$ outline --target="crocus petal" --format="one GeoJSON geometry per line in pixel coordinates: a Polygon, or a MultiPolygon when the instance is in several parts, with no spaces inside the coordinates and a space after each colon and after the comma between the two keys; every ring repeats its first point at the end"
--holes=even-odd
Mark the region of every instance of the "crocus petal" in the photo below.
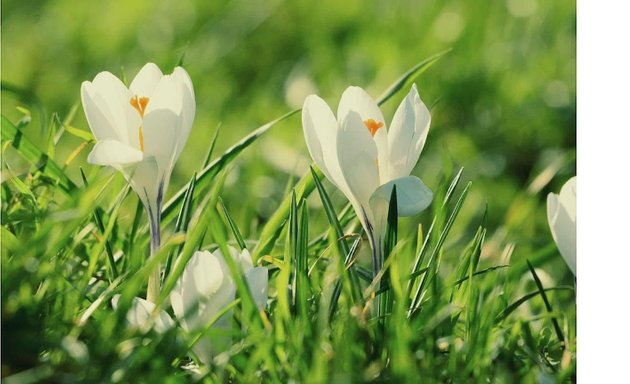
{"type": "Polygon", "coordinates": [[[131,97],[131,93],[119,79],[110,72],[105,71],[98,73],[92,82],[92,87],[87,90],[91,92],[92,99],[110,121],[111,125],[117,132],[120,139],[123,140],[127,137],[127,132],[129,128],[127,121],[127,113],[131,97]]]}
{"type": "Polygon", "coordinates": [[[148,154],[155,155],[162,169],[169,176],[175,160],[175,156],[180,138],[180,126],[181,122],[180,117],[183,103],[182,98],[182,88],[172,75],[166,75],[161,78],[155,89],[146,109],[143,121],[144,151],[148,154]]]}
{"type": "Polygon", "coordinates": [[[170,295],[171,305],[176,316],[181,322],[183,327],[188,330],[197,330],[211,320],[226,306],[234,300],[235,292],[235,287],[226,264],[222,256],[218,257],[220,252],[216,255],[207,251],[197,251],[190,259],[170,295]]]}
{"type": "Polygon", "coordinates": [[[179,118],[172,110],[166,109],[151,110],[144,118],[144,124],[142,128],[144,141],[144,153],[158,157],[158,159],[165,159],[161,166],[165,169],[171,168],[178,139],[177,133],[179,118]]]}
{"type": "Polygon", "coordinates": [[[385,201],[388,207],[394,184],[396,188],[397,208],[399,216],[412,216],[418,214],[429,206],[433,197],[432,191],[416,176],[406,176],[391,181],[378,187],[371,196],[370,201],[370,205],[374,205],[380,201],[385,201]]]}
{"type": "Polygon", "coordinates": [[[559,195],[550,192],[547,198],[547,215],[550,228],[553,238],[556,243],[561,254],[574,275],[576,274],[576,178],[574,176],[564,184],[559,195]]]}
{"type": "Polygon", "coordinates": [[[88,162],[92,164],[101,165],[109,165],[113,166],[134,163],[141,161],[144,156],[142,152],[122,142],[110,139],[106,139],[97,142],[88,156],[88,162]]]}
{"type": "Polygon", "coordinates": [[[305,100],[302,112],[302,121],[303,129],[308,150],[315,163],[322,171],[328,179],[339,187],[339,183],[343,179],[339,173],[334,172],[339,169],[336,153],[336,146],[338,126],[337,122],[331,110],[324,100],[315,95],[310,95],[305,100]]]}
{"type": "Polygon", "coordinates": [[[342,95],[338,108],[337,117],[339,121],[343,121],[350,112],[356,112],[363,123],[363,129],[371,133],[378,152],[379,168],[379,174],[382,182],[388,181],[387,168],[387,164],[389,153],[386,124],[381,111],[374,99],[362,88],[355,86],[351,86],[346,89],[342,95]],[[368,125],[376,124],[376,126],[381,126],[375,131],[370,131],[368,125]]]}
{"type": "MultiPolygon", "coordinates": [[[[372,118],[376,122],[385,123],[382,113],[377,104],[367,92],[361,88],[356,86],[351,86],[346,89],[342,95],[340,101],[338,108],[337,115],[338,120],[341,121],[346,117],[348,113],[352,111],[358,113],[362,122],[372,118]]],[[[378,130],[386,130],[384,125],[378,130]]]]}
{"type": "MultiPolygon", "coordinates": [[[[121,141],[125,141],[127,136],[126,129],[126,122],[121,127],[121,120],[114,115],[114,111],[120,111],[123,106],[113,106],[113,101],[107,99],[95,85],[94,83],[87,81],[83,81],[81,88],[81,97],[83,108],[91,130],[97,140],[112,139],[121,141]]],[[[108,78],[107,71],[102,74],[97,75],[97,78],[108,78]]]]}
{"type": "Polygon", "coordinates": [[[140,70],[133,80],[129,88],[133,96],[146,97],[150,97],[153,93],[158,83],[163,76],[162,72],[156,64],[152,63],[147,63],[140,70]]]}
{"type": "MultiPolygon", "coordinates": [[[[174,327],[175,323],[167,313],[163,311],[154,316],[155,304],[152,303],[137,297],[133,299],[131,307],[127,313],[126,316],[127,321],[132,329],[138,329],[142,332],[148,331],[150,326],[159,333],[163,333],[174,327]]],[[[115,295],[112,299],[112,305],[116,311],[118,307],[120,295],[115,295]]]]}
{"type": "Polygon", "coordinates": [[[164,75],[159,81],[156,86],[146,107],[145,116],[154,110],[167,109],[172,110],[177,115],[179,115],[182,109],[182,88],[179,83],[173,75],[164,75]]]}
{"type": "Polygon", "coordinates": [[[411,90],[395,112],[388,134],[389,146],[389,177],[396,178],[409,175],[413,169],[417,162],[426,140],[430,125],[431,117],[429,112],[425,105],[420,98],[415,83],[411,90]]]}
{"type": "Polygon", "coordinates": [[[192,82],[187,72],[182,67],[176,67],[172,75],[179,84],[182,89],[182,110],[180,115],[179,134],[179,138],[174,159],[177,160],[182,151],[191,130],[196,111],[195,96],[192,82]]]}
{"type": "Polygon", "coordinates": [[[373,192],[379,185],[379,179],[377,163],[378,152],[374,141],[371,136],[370,132],[366,129],[359,114],[355,112],[349,112],[341,124],[341,128],[338,135],[337,150],[340,165],[343,175],[352,195],[356,198],[358,202],[363,209],[369,209],[369,199],[373,192]]]}
{"type": "Polygon", "coordinates": [[[265,308],[268,296],[268,272],[266,268],[262,267],[257,267],[251,269],[245,273],[245,277],[249,287],[251,293],[254,300],[256,304],[259,308],[265,308]]]}

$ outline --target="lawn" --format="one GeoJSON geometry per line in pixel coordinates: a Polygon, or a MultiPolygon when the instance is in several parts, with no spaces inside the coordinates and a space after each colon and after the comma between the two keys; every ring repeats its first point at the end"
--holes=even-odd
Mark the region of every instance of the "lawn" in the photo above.
{"type": "MultiPolygon", "coordinates": [[[[427,1],[196,1],[6,1],[2,2],[2,372],[7,383],[64,382],[506,382],[574,382],[576,378],[576,279],[554,240],[547,215],[547,199],[576,174],[576,3],[509,0],[503,2],[427,1]],[[305,120],[315,109],[301,110],[309,95],[316,94],[334,113],[347,87],[360,86],[379,104],[387,129],[364,121],[374,138],[392,131],[394,114],[415,88],[432,119],[423,150],[408,171],[431,191],[427,207],[400,218],[407,195],[398,183],[395,196],[388,189],[380,228],[370,228],[357,206],[365,207],[355,187],[350,195],[307,145],[305,120]],[[130,88],[135,75],[150,61],[168,75],[179,68],[191,78],[196,109],[189,136],[166,169],[172,175],[159,205],[127,181],[136,176],[87,160],[100,141],[82,97],[82,84],[106,70],[130,88]],[[184,279],[196,279],[193,288],[215,281],[218,270],[234,292],[225,299],[195,300],[219,308],[193,322],[172,303],[184,279]],[[152,303],[145,321],[129,321],[147,295],[152,303]],[[382,232],[381,269],[374,266],[373,234],[382,232]],[[160,247],[151,240],[159,220],[160,247]],[[153,295],[149,280],[160,283],[153,295]],[[149,206],[162,214],[146,215],[149,206]],[[215,256],[218,264],[203,266],[215,256]],[[255,288],[264,285],[264,298],[255,288]]],[[[363,157],[359,141],[352,141],[335,153],[347,178],[361,175],[363,162],[342,164],[351,152],[363,157]]],[[[142,153],[149,154],[153,140],[145,120],[142,153]]],[[[145,118],[140,98],[130,105],[145,118]]],[[[368,180],[357,176],[359,190],[368,180]]],[[[322,141],[324,151],[335,145],[322,141]]]]}

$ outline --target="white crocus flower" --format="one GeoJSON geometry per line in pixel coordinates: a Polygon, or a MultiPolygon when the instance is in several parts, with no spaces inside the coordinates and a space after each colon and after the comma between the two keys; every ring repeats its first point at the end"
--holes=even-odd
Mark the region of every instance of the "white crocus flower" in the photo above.
{"type": "MultiPolygon", "coordinates": [[[[220,249],[213,252],[203,251],[196,252],[188,262],[170,295],[171,306],[183,329],[191,332],[203,330],[204,326],[235,300],[236,286],[220,249]]],[[[235,248],[229,247],[232,258],[239,265],[246,280],[253,298],[259,308],[264,308],[267,300],[268,280],[267,268],[261,267],[253,267],[251,256],[246,249],[239,253],[235,248]]],[[[209,337],[203,337],[193,348],[198,357],[204,362],[209,362],[213,355],[228,348],[231,343],[232,312],[228,311],[217,320],[212,327],[213,331],[218,331],[221,335],[213,334],[211,330],[209,337]]]]}
{"type": "MultiPolygon", "coordinates": [[[[148,63],[141,69],[128,88],[115,76],[109,72],[100,72],[92,82],[84,81],[81,88],[81,98],[86,117],[97,142],[88,157],[88,163],[112,166],[121,172],[141,199],[149,215],[151,235],[151,255],[159,249],[160,237],[159,221],[163,197],[168,185],[174,164],[180,155],[189,135],[196,110],[194,92],[191,80],[184,68],[178,67],[169,75],[163,75],[160,69],[154,63],[148,63]]],[[[159,290],[159,284],[155,276],[159,277],[159,269],[152,276],[153,282],[150,286],[147,296],[150,301],[154,301],[159,290]]]]}
{"type": "Polygon", "coordinates": [[[560,252],[568,266],[574,275],[576,274],[576,177],[574,176],[565,183],[561,189],[560,194],[549,193],[547,199],[547,215],[549,224],[553,238],[560,252]]]}
{"type": "Polygon", "coordinates": [[[418,177],[409,175],[417,162],[426,140],[431,118],[414,85],[396,111],[388,131],[378,105],[362,88],[351,86],[342,94],[336,117],[324,100],[315,95],[308,96],[303,104],[302,123],[307,146],[314,161],[328,179],[341,190],[351,203],[367,234],[372,250],[375,275],[381,269],[383,244],[390,197],[394,186],[396,186],[398,215],[403,216],[415,215],[428,207],[432,199],[432,193],[418,177]]]}
{"type": "MultiPolygon", "coordinates": [[[[173,311],[183,329],[188,332],[200,331],[231,303],[235,300],[236,287],[220,249],[213,252],[197,251],[188,262],[170,295],[170,300],[173,311]]],[[[145,332],[151,327],[161,334],[172,328],[175,323],[165,311],[155,312],[155,305],[145,300],[135,297],[126,317],[130,327],[145,332]]],[[[229,247],[232,257],[239,266],[246,280],[253,298],[259,309],[264,309],[267,301],[268,281],[267,269],[263,267],[254,267],[249,253],[246,249],[239,253],[235,248],[229,247]]],[[[232,342],[230,336],[232,321],[230,310],[213,323],[211,332],[218,332],[224,335],[210,335],[199,340],[193,349],[202,362],[209,363],[214,355],[228,348],[232,342]]],[[[115,295],[112,300],[113,307],[117,310],[120,295],[115,295]]]]}

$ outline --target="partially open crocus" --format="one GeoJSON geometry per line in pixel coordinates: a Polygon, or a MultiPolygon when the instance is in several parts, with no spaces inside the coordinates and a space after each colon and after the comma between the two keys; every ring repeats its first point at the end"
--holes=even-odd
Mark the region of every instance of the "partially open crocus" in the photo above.
{"type": "MultiPolygon", "coordinates": [[[[160,233],[159,222],[163,196],[167,188],[173,167],[182,151],[191,129],[196,109],[194,91],[190,78],[184,68],[178,67],[169,75],[164,75],[154,63],[148,63],[140,71],[133,80],[128,88],[115,76],[109,72],[100,72],[92,82],[84,81],[81,88],[81,100],[90,128],[96,139],[96,144],[88,157],[88,162],[99,165],[109,165],[120,171],[138,195],[146,209],[149,217],[151,234],[151,255],[156,252],[160,244],[160,233]]],[[[155,299],[159,290],[159,269],[150,277],[150,287],[146,297],[151,301],[155,299]]]]}
{"type": "Polygon", "coordinates": [[[547,215],[550,228],[553,238],[557,246],[567,265],[575,276],[576,272],[576,177],[574,176],[565,183],[561,189],[560,194],[549,193],[547,197],[547,215]]]}
{"type": "Polygon", "coordinates": [[[368,236],[372,250],[375,275],[380,270],[383,258],[383,246],[389,202],[393,187],[396,186],[397,206],[399,216],[415,215],[428,207],[432,199],[432,193],[418,177],[409,175],[415,166],[425,143],[429,129],[431,117],[429,111],[421,100],[414,85],[396,111],[388,130],[383,116],[376,102],[361,88],[353,86],[346,89],[341,98],[336,117],[324,100],[315,95],[308,96],[304,103],[302,114],[303,129],[308,149],[314,161],[328,179],[341,190],[351,203],[368,236]]]}
{"type": "MultiPolygon", "coordinates": [[[[231,275],[224,257],[219,249],[213,252],[203,251],[196,252],[188,262],[170,295],[171,306],[183,329],[193,332],[202,330],[207,323],[211,321],[225,309],[235,299],[236,285],[231,275]]],[[[241,252],[229,246],[231,257],[240,267],[255,302],[260,309],[264,308],[267,300],[268,280],[267,268],[261,267],[254,267],[249,252],[245,249],[241,252]]],[[[228,311],[215,321],[209,335],[201,339],[193,348],[198,357],[206,363],[217,353],[226,349],[231,343],[232,312],[228,311]]]]}
{"type": "MultiPolygon", "coordinates": [[[[183,329],[189,332],[202,331],[211,321],[216,320],[212,325],[209,334],[201,339],[193,346],[193,350],[203,363],[209,363],[213,356],[229,348],[231,341],[232,312],[224,309],[235,300],[236,286],[221,251],[217,249],[216,252],[198,251],[189,260],[170,295],[170,300],[173,311],[183,329]],[[222,311],[226,311],[219,318],[215,319],[222,311]]],[[[263,267],[253,267],[251,256],[246,249],[240,252],[229,246],[231,257],[239,266],[247,282],[251,295],[260,310],[264,309],[267,301],[268,281],[267,269],[263,267]]],[[[162,333],[172,328],[175,324],[166,312],[155,313],[155,305],[140,298],[134,298],[126,317],[131,328],[146,332],[151,327],[156,331],[162,333]]],[[[112,300],[113,307],[117,309],[120,296],[116,295],[112,300]]]]}

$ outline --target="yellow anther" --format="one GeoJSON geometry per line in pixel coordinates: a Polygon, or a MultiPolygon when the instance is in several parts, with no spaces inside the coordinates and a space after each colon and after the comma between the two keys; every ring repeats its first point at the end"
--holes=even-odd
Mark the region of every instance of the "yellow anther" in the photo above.
{"type": "Polygon", "coordinates": [[[130,101],[130,104],[137,110],[141,117],[143,117],[148,103],[150,98],[146,97],[140,97],[136,96],[132,97],[130,101]]]}
{"type": "Polygon", "coordinates": [[[376,133],[380,128],[384,126],[383,122],[378,122],[371,118],[368,119],[363,122],[368,129],[373,137],[374,137],[376,133]]]}

